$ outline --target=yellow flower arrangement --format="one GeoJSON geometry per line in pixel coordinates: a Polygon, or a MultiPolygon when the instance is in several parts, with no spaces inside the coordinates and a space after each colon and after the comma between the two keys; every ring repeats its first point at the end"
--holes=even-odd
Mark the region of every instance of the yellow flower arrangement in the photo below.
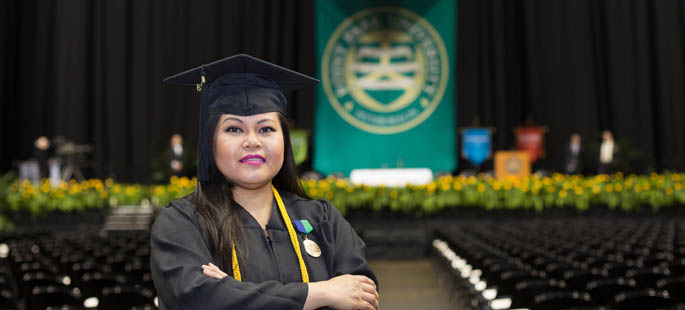
{"type": "Polygon", "coordinates": [[[331,191],[335,193],[331,202],[342,210],[370,208],[374,210],[380,210],[387,207],[391,210],[424,213],[433,212],[447,208],[472,207],[522,209],[532,208],[539,210],[551,207],[571,207],[583,211],[594,205],[600,205],[627,210],[648,206],[657,209],[663,206],[676,205],[685,205],[685,187],[680,182],[685,175],[676,173],[652,174],[643,176],[633,175],[626,176],[621,173],[611,175],[604,174],[588,177],[555,174],[550,177],[539,177],[534,175],[523,179],[509,178],[500,180],[481,175],[477,177],[471,176],[441,176],[433,182],[424,185],[395,188],[374,187],[355,185],[351,186],[330,188],[316,181],[308,180],[303,183],[308,193],[316,193],[318,197],[325,197],[327,192],[331,191]]]}
{"type": "MultiPolygon", "coordinates": [[[[345,179],[328,178],[321,180],[302,180],[306,194],[315,199],[326,198],[344,213],[351,209],[388,210],[399,212],[432,213],[448,208],[477,207],[488,209],[530,209],[541,210],[553,207],[567,207],[583,210],[595,205],[631,210],[644,206],[656,209],[666,206],[685,206],[685,174],[673,173],[625,176],[618,173],[613,175],[599,175],[586,177],[555,174],[550,177],[532,176],[520,179],[510,178],[499,180],[484,175],[474,176],[442,176],[427,185],[411,185],[395,188],[353,184],[345,179]]],[[[43,180],[38,184],[33,184],[28,181],[12,181],[2,188],[4,200],[2,204],[6,211],[27,210],[33,213],[48,212],[55,210],[73,211],[127,204],[136,205],[148,200],[155,206],[166,206],[170,200],[182,197],[194,192],[197,178],[171,177],[168,184],[149,185],[116,183],[112,179],[60,182],[51,185],[49,180],[43,180]]]]}

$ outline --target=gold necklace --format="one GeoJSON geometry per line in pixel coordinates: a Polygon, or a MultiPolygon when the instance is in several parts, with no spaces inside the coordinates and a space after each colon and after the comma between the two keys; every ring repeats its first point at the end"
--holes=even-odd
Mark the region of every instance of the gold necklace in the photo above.
{"type": "MultiPolygon", "coordinates": [[[[290,219],[280,196],[276,188],[272,186],[272,190],[278,206],[280,212],[286,225],[291,242],[294,250],[298,259],[303,283],[309,283],[309,278],[306,266],[303,260],[297,236],[294,229],[290,219]]],[[[235,244],[232,244],[232,269],[234,277],[237,281],[242,281],[241,275],[235,248],[235,244]]]]}

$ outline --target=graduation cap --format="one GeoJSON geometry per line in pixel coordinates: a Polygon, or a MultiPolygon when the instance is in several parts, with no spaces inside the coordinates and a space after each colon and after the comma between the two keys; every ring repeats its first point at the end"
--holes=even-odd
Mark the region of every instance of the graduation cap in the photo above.
{"type": "Polygon", "coordinates": [[[208,116],[214,114],[229,114],[241,116],[247,116],[270,112],[279,112],[285,115],[287,102],[283,92],[301,88],[315,84],[319,81],[314,78],[245,54],[239,54],[216,61],[166,78],[164,82],[172,85],[195,86],[201,94],[198,175],[198,181],[205,181],[209,179],[209,171],[210,163],[213,159],[212,144],[207,126],[208,116]]]}

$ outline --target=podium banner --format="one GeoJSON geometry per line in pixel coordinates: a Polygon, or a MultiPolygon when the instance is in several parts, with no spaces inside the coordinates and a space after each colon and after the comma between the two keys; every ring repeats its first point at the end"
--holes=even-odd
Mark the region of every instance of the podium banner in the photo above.
{"type": "Polygon", "coordinates": [[[516,143],[516,149],[521,150],[527,151],[529,155],[529,159],[530,163],[533,163],[545,155],[544,144],[544,138],[545,128],[540,126],[527,126],[523,127],[519,127],[515,129],[516,143]]]}
{"type": "Polygon", "coordinates": [[[456,167],[456,135],[455,78],[456,2],[448,0],[404,1],[316,0],[316,40],[319,86],[317,90],[314,135],[313,168],[322,174],[341,173],[348,175],[353,168],[429,168],[434,171],[453,171],[456,167]]]}
{"type": "Polygon", "coordinates": [[[495,174],[496,178],[501,179],[508,177],[524,178],[530,175],[531,171],[529,156],[529,152],[523,151],[497,151],[495,154],[495,174]]]}
{"type": "Polygon", "coordinates": [[[467,128],[462,130],[462,154],[465,159],[475,166],[478,166],[487,160],[491,155],[491,131],[487,128],[467,128]]]}

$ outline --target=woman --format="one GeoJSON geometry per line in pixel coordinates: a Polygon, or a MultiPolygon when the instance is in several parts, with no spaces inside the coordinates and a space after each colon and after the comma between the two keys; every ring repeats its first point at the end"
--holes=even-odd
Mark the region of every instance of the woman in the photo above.
{"type": "Polygon", "coordinates": [[[284,117],[286,100],[282,92],[315,83],[315,79],[246,55],[238,55],[167,78],[165,82],[181,85],[199,83],[196,88],[202,92],[199,149],[198,184],[194,194],[172,202],[160,211],[151,232],[151,268],[161,309],[314,309],[325,307],[340,309],[378,309],[377,282],[363,255],[365,245],[337,210],[325,200],[308,200],[297,179],[287,124],[284,117]]]}

